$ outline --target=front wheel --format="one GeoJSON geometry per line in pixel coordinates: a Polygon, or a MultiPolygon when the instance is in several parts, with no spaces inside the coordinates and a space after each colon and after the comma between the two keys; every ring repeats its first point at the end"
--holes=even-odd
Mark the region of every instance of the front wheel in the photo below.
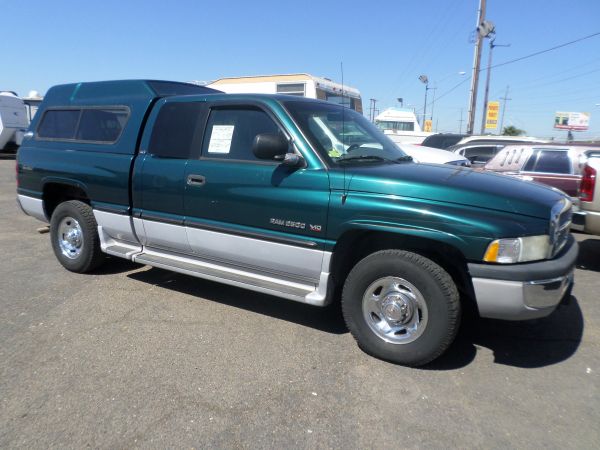
{"type": "Polygon", "coordinates": [[[52,245],[55,255],[61,264],[68,270],[79,273],[83,273],[91,271],[100,265],[105,260],[100,248],[100,242],[97,230],[97,224],[91,207],[82,201],[72,200],[61,203],[57,206],[52,215],[50,225],[50,234],[52,245]]]}
{"type": "Polygon", "coordinates": [[[347,326],[359,345],[365,352],[382,359],[409,366],[421,366],[440,356],[452,342],[458,329],[460,317],[460,304],[458,291],[452,279],[446,271],[429,259],[415,253],[398,250],[385,250],[371,254],[356,264],[346,279],[342,294],[342,310],[347,326]]]}

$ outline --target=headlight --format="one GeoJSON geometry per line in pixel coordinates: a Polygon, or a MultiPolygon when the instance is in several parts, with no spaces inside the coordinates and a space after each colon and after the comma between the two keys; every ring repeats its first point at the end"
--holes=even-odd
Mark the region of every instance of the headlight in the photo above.
{"type": "Polygon", "coordinates": [[[514,263],[532,261],[546,259],[550,252],[550,243],[548,235],[535,236],[507,239],[498,239],[489,244],[483,259],[487,262],[504,263],[514,263]]]}

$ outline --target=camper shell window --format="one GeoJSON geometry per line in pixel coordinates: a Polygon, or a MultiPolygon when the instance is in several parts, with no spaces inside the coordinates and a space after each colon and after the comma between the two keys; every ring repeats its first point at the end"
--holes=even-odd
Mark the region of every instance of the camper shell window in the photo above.
{"type": "Polygon", "coordinates": [[[47,140],[65,140],[90,143],[112,144],[118,140],[124,129],[129,116],[129,108],[122,106],[115,106],[99,107],[91,107],[60,109],[49,109],[45,111],[37,130],[37,138],[47,140]]]}

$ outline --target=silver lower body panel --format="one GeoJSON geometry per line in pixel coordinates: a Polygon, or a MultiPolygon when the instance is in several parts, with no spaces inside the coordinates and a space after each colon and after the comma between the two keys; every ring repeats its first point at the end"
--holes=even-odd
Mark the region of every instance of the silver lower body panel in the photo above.
{"type": "Polygon", "coordinates": [[[544,317],[552,313],[564,297],[573,283],[573,272],[566,275],[548,280],[529,281],[525,282],[479,278],[472,278],[478,309],[481,317],[508,320],[524,320],[544,317]]]}
{"type": "Polygon", "coordinates": [[[48,223],[48,219],[46,217],[43,205],[43,200],[36,198],[19,194],[17,195],[17,201],[22,210],[28,215],[33,217],[41,221],[48,223]]]}
{"type": "MultiPolygon", "coordinates": [[[[112,219],[103,215],[98,215],[95,211],[102,250],[108,254],[144,264],[234,286],[316,306],[326,306],[331,300],[327,294],[330,275],[329,271],[331,252],[318,251],[321,256],[313,261],[319,267],[310,267],[316,276],[308,277],[301,271],[294,273],[284,273],[267,270],[272,262],[265,259],[263,270],[255,265],[261,262],[255,259],[253,266],[239,265],[243,258],[234,264],[209,258],[198,254],[185,253],[148,246],[128,239],[132,236],[125,232],[127,228],[125,222],[112,219]]],[[[257,247],[263,244],[260,239],[251,239],[257,247]]],[[[295,254],[299,249],[290,247],[290,253],[295,254]]],[[[139,224],[133,223],[132,227],[137,230],[139,224]]]]}

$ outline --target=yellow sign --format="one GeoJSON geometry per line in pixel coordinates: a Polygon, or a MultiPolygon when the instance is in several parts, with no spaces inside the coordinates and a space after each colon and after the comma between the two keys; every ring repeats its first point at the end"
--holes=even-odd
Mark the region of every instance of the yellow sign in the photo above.
{"type": "Polygon", "coordinates": [[[424,125],[424,132],[432,132],[432,120],[427,119],[429,120],[425,120],[424,125]]]}
{"type": "Polygon", "coordinates": [[[499,106],[499,101],[489,101],[486,114],[486,118],[485,129],[496,129],[498,124],[499,106]]]}

